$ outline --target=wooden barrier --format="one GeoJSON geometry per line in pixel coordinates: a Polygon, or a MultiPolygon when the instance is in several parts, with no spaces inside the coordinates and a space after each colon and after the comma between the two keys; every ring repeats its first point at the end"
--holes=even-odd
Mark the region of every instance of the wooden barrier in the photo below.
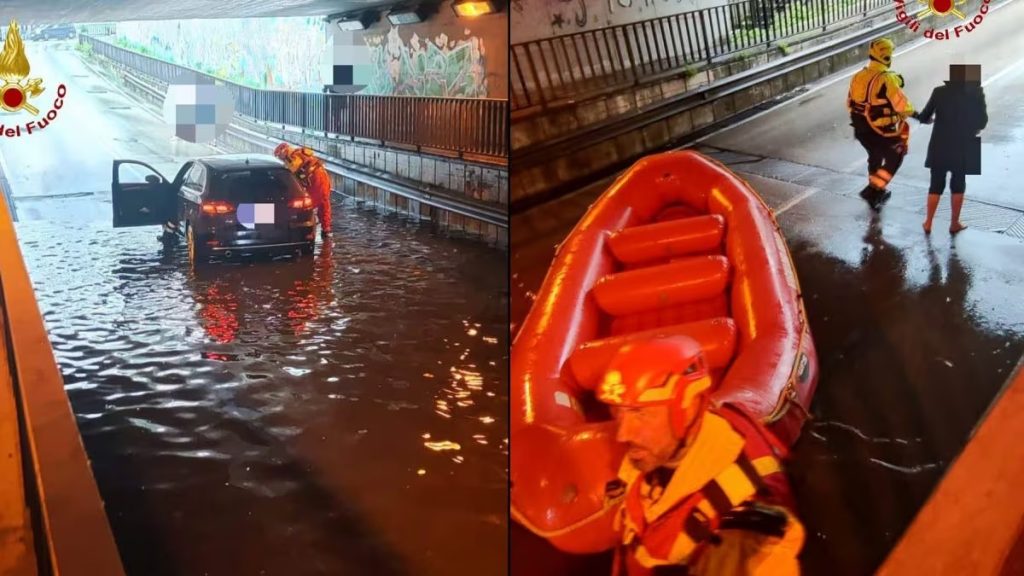
{"type": "Polygon", "coordinates": [[[1024,500],[1021,491],[1024,481],[1024,419],[1024,361],[1023,359],[963,450],[879,571],[880,576],[912,574],[944,575],[1001,576],[1019,574],[1024,534],[1024,500]]]}
{"type": "Polygon", "coordinates": [[[0,202],[0,291],[4,308],[0,312],[4,349],[0,351],[0,448],[0,461],[0,536],[11,530],[11,538],[0,538],[0,573],[18,576],[50,573],[56,576],[124,576],[123,567],[62,381],[19,247],[7,202],[0,202]],[[6,572],[6,553],[21,554],[14,560],[22,563],[6,572]],[[19,429],[16,414],[20,414],[25,429],[19,429]],[[38,521],[30,522],[30,508],[38,521]],[[25,442],[18,442],[19,433],[25,442]]]}

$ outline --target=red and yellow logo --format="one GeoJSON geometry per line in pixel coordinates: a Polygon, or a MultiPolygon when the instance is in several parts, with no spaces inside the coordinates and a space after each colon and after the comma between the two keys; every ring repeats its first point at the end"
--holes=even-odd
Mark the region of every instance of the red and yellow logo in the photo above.
{"type": "MultiPolygon", "coordinates": [[[[29,101],[45,92],[41,78],[28,78],[30,71],[30,65],[26,55],[17,22],[12,19],[0,55],[0,109],[8,113],[17,113],[24,110],[35,116],[40,116],[40,110],[29,101]]],[[[26,124],[9,127],[0,122],[0,136],[13,137],[22,137],[22,127],[27,135],[44,128],[57,117],[67,90],[65,85],[60,84],[57,89],[57,95],[50,110],[41,119],[31,121],[26,124]]]]}
{"type": "Polygon", "coordinates": [[[34,115],[38,115],[39,110],[30,103],[28,99],[41,95],[44,90],[41,79],[28,79],[30,65],[25,53],[17,22],[12,20],[4,43],[4,47],[0,54],[0,79],[4,82],[0,89],[0,105],[6,112],[18,112],[24,109],[34,115]]]}
{"type": "Polygon", "coordinates": [[[927,39],[944,40],[960,37],[973,31],[982,24],[990,9],[991,0],[982,0],[978,13],[970,17],[959,8],[965,4],[968,0],[917,0],[918,4],[924,7],[915,14],[910,13],[906,4],[907,0],[895,0],[898,21],[917,33],[924,22],[936,24],[925,30],[923,34],[927,39]],[[948,22],[947,16],[954,16],[964,23],[946,29],[944,23],[948,22]]]}
{"type": "Polygon", "coordinates": [[[966,20],[966,15],[955,7],[960,6],[966,3],[966,0],[957,0],[955,3],[954,0],[918,0],[920,4],[928,6],[917,14],[918,18],[926,17],[933,14],[937,16],[944,16],[952,14],[958,17],[962,20],[966,20]]]}

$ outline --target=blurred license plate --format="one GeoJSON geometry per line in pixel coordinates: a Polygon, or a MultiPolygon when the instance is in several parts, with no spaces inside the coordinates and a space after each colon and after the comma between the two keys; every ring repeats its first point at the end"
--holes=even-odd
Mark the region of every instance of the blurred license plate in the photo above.
{"type": "Polygon", "coordinates": [[[271,225],[275,224],[275,204],[271,203],[243,203],[238,205],[237,212],[237,216],[238,222],[247,228],[254,229],[258,225],[271,225]]]}

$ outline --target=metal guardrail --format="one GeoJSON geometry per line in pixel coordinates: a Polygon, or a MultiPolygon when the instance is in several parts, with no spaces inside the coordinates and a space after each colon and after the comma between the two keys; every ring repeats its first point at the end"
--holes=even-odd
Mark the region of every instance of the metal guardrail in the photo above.
{"type": "MultiPolygon", "coordinates": [[[[328,171],[422,203],[504,228],[508,229],[508,212],[495,204],[459,196],[436,186],[421,183],[385,172],[336,158],[327,158],[324,163],[328,171]]],[[[254,145],[265,147],[270,151],[277,145],[278,141],[238,126],[229,126],[231,135],[254,145]]],[[[128,76],[126,80],[157,99],[162,97],[161,93],[144,82],[128,76]]]]}
{"type": "MultiPolygon", "coordinates": [[[[867,29],[762,67],[728,77],[698,90],[671,97],[648,109],[633,111],[602,122],[598,122],[578,131],[532,145],[514,152],[511,159],[519,171],[542,164],[553,158],[559,158],[596,144],[639,129],[762,83],[780,78],[813,62],[826,59],[851,49],[862,47],[869,39],[897,32],[906,27],[894,20],[889,25],[867,29]]],[[[617,172],[629,166],[637,158],[629,157],[575,180],[563,183],[539,195],[512,203],[511,210],[517,212],[617,172]]],[[[681,146],[681,141],[671,142],[672,149],[681,146]]],[[[703,132],[717,125],[701,128],[703,132]]],[[[658,150],[647,150],[643,154],[653,153],[658,150]]]]}
{"type": "Polygon", "coordinates": [[[579,94],[615,86],[634,84],[652,76],[672,72],[759,46],[794,37],[854,19],[867,18],[876,13],[892,11],[892,0],[742,0],[735,3],[632,23],[511,45],[512,110],[517,111],[568,98],[578,98],[579,94]]]}
{"type": "Polygon", "coordinates": [[[117,46],[88,35],[79,35],[80,42],[90,46],[93,52],[169,84],[184,73],[194,74],[220,82],[232,93],[236,112],[257,121],[291,126],[309,130],[402,145],[490,157],[505,162],[508,154],[508,100],[488,99],[350,95],[256,89],[215,78],[206,74],[117,46]]]}
{"type": "MultiPolygon", "coordinates": [[[[399,177],[389,173],[335,158],[325,158],[324,163],[328,171],[370,185],[406,198],[504,228],[508,228],[508,213],[494,204],[458,196],[439,188],[399,177]]],[[[232,126],[233,135],[252,144],[267,147],[268,151],[279,142],[236,126],[232,126]]]]}

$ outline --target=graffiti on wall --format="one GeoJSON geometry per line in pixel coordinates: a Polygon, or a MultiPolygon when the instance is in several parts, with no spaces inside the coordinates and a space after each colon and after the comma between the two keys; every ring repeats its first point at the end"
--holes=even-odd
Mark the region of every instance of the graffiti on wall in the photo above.
{"type": "MultiPolygon", "coordinates": [[[[320,18],[302,17],[145,22],[117,23],[116,43],[126,48],[246,86],[265,89],[320,92],[325,85],[333,84],[333,67],[336,63],[335,31],[320,18]]],[[[371,95],[415,95],[448,97],[507,98],[508,20],[489,16],[468,23],[460,22],[450,10],[428,22],[419,24],[377,28],[358,34],[356,42],[365,44],[370,61],[360,65],[360,83],[368,86],[359,93],[371,95]],[[485,50],[485,42],[492,44],[489,56],[485,50]]],[[[559,0],[568,3],[579,2],[582,7],[584,0],[559,0]]]]}
{"type": "Polygon", "coordinates": [[[512,0],[512,43],[516,44],[544,38],[636,22],[652,18],[677,14],[698,9],[726,4],[727,0],[605,0],[597,2],[584,0],[512,0]]]}
{"type": "Polygon", "coordinates": [[[321,18],[292,18],[236,19],[144,22],[126,22],[117,24],[117,42],[121,45],[155,57],[241,84],[257,88],[303,91],[318,91],[322,90],[324,63],[331,57],[326,38],[326,24],[321,18]]]}
{"type": "Polygon", "coordinates": [[[487,96],[487,83],[484,45],[481,38],[469,35],[469,30],[464,31],[466,39],[450,39],[444,32],[431,39],[421,38],[414,32],[407,42],[401,38],[398,27],[392,27],[388,33],[374,36],[367,35],[365,40],[369,49],[373,72],[372,81],[360,94],[482,98],[487,96]]]}
{"type": "MultiPolygon", "coordinates": [[[[585,0],[558,0],[562,4],[576,3],[577,5],[573,16],[573,20],[577,28],[585,28],[588,22],[587,11],[585,0]]],[[[553,13],[551,24],[552,29],[562,30],[569,23],[563,15],[561,11],[553,13]]]]}

